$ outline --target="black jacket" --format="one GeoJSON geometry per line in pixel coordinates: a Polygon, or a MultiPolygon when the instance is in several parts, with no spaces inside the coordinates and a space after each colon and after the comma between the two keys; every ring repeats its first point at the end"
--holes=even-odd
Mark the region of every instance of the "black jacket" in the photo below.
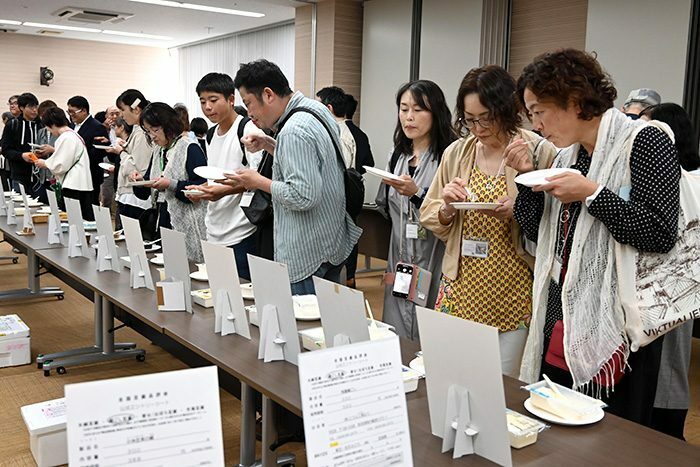
{"type": "MultiPolygon", "coordinates": [[[[97,165],[102,162],[107,154],[104,150],[94,148],[94,138],[100,136],[109,138],[109,132],[101,123],[92,116],[88,116],[79,128],[78,133],[82,138],[87,149],[90,162],[90,169],[93,186],[93,191],[99,191],[100,187],[104,180],[104,170],[97,165]]],[[[100,145],[109,145],[109,143],[97,143],[100,145]]]]}
{"type": "Polygon", "coordinates": [[[356,163],[355,167],[359,172],[363,174],[367,171],[361,166],[368,166],[373,167],[375,165],[370,145],[367,136],[360,128],[355,125],[353,121],[349,119],[345,121],[356,143],[356,157],[355,159],[356,163]]]}
{"type": "Polygon", "coordinates": [[[15,180],[28,181],[32,179],[33,169],[34,165],[25,161],[22,157],[23,152],[30,152],[31,148],[28,143],[37,143],[39,129],[44,128],[38,120],[34,121],[26,121],[21,114],[20,116],[8,121],[4,129],[0,144],[2,144],[2,153],[9,163],[9,168],[11,172],[11,178],[15,180]]]}

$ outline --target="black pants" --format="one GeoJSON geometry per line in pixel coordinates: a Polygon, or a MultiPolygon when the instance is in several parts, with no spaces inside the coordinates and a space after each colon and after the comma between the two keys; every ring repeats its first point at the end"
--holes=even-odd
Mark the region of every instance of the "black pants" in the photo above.
{"type": "Polygon", "coordinates": [[[2,169],[0,169],[0,178],[4,191],[7,192],[11,190],[11,184],[10,179],[11,181],[10,173],[12,173],[8,170],[2,169]]]}
{"type": "Polygon", "coordinates": [[[136,206],[117,202],[117,213],[115,223],[116,229],[118,230],[122,228],[121,218],[120,216],[122,215],[129,218],[138,219],[145,210],[141,208],[136,206]]]}
{"type": "Polygon", "coordinates": [[[92,191],[80,191],[66,188],[62,188],[62,196],[65,198],[69,198],[78,200],[80,204],[81,212],[83,219],[87,221],[94,221],[95,219],[93,210],[92,205],[92,191]]]}

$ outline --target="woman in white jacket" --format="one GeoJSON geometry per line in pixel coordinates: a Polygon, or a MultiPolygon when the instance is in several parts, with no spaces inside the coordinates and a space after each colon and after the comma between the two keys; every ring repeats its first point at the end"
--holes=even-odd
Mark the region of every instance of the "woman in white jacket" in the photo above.
{"type": "Polygon", "coordinates": [[[90,171],[90,160],[83,140],[76,132],[69,127],[68,119],[62,109],[55,107],[46,110],[41,118],[42,122],[52,135],[57,137],[53,154],[47,159],[38,159],[33,163],[40,168],[46,168],[50,170],[62,188],[61,192],[63,197],[77,199],[80,203],[83,219],[92,219],[92,208],[90,195],[93,189],[90,171]]]}

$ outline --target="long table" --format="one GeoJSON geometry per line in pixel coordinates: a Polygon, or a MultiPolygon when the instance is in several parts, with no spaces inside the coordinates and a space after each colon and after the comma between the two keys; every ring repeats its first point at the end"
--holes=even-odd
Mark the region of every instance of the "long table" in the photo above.
{"type": "MultiPolygon", "coordinates": [[[[128,273],[96,272],[95,259],[69,258],[66,250],[48,249],[36,251],[39,258],[88,287],[97,291],[124,311],[147,323],[201,356],[241,381],[244,387],[259,391],[268,402],[273,401],[301,417],[302,411],[297,367],[283,361],[265,363],[257,359],[259,330],[251,325],[252,340],[237,335],[221,336],[214,334],[214,314],[212,310],[194,305],[194,314],[175,312],[157,312],[155,293],[147,289],[130,289],[128,273]]],[[[700,448],[607,413],[600,423],[583,427],[554,426],[541,434],[537,444],[512,452],[514,465],[575,465],[579,464],[608,465],[700,465],[700,448]]],[[[421,380],[418,390],[407,395],[407,402],[414,461],[415,465],[447,466],[454,465],[492,465],[488,461],[475,455],[452,460],[450,453],[440,454],[441,440],[431,434],[425,382],[421,380]]],[[[509,408],[526,414],[523,404],[528,394],[519,389],[520,382],[504,376],[506,403],[509,408]]],[[[401,338],[402,358],[407,365],[419,347],[413,342],[401,338]]],[[[269,423],[264,427],[264,445],[269,445],[271,434],[269,423]]],[[[244,410],[250,410],[250,394],[244,391],[244,410]]],[[[250,455],[248,446],[243,446],[242,459],[250,455]]],[[[274,465],[274,461],[268,454],[265,465],[274,465]]],[[[319,323],[300,323],[300,328],[319,323]]],[[[248,432],[251,428],[249,424],[241,429],[248,432]]],[[[195,288],[204,284],[193,282],[195,288]]],[[[156,278],[155,266],[151,272],[156,278]]]]}

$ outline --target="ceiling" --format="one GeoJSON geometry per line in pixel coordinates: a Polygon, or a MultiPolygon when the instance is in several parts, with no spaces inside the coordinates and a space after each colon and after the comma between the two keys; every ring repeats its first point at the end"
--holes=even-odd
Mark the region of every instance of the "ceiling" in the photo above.
{"type": "MultiPolygon", "coordinates": [[[[41,36],[88,40],[168,48],[294,19],[295,7],[309,2],[284,0],[181,0],[194,4],[263,13],[265,17],[257,18],[142,3],[126,0],[0,0],[0,30],[17,30],[9,33],[39,35],[41,30],[49,30],[41,36]],[[100,11],[133,15],[127,19],[97,24],[92,22],[71,20],[54,14],[69,7],[75,7],[79,10],[100,11]],[[103,33],[63,30],[24,25],[2,24],[8,20],[114,31],[124,33],[136,33],[162,36],[169,39],[158,39],[123,36],[103,33]]],[[[0,33],[0,47],[4,33],[0,33]]]]}

